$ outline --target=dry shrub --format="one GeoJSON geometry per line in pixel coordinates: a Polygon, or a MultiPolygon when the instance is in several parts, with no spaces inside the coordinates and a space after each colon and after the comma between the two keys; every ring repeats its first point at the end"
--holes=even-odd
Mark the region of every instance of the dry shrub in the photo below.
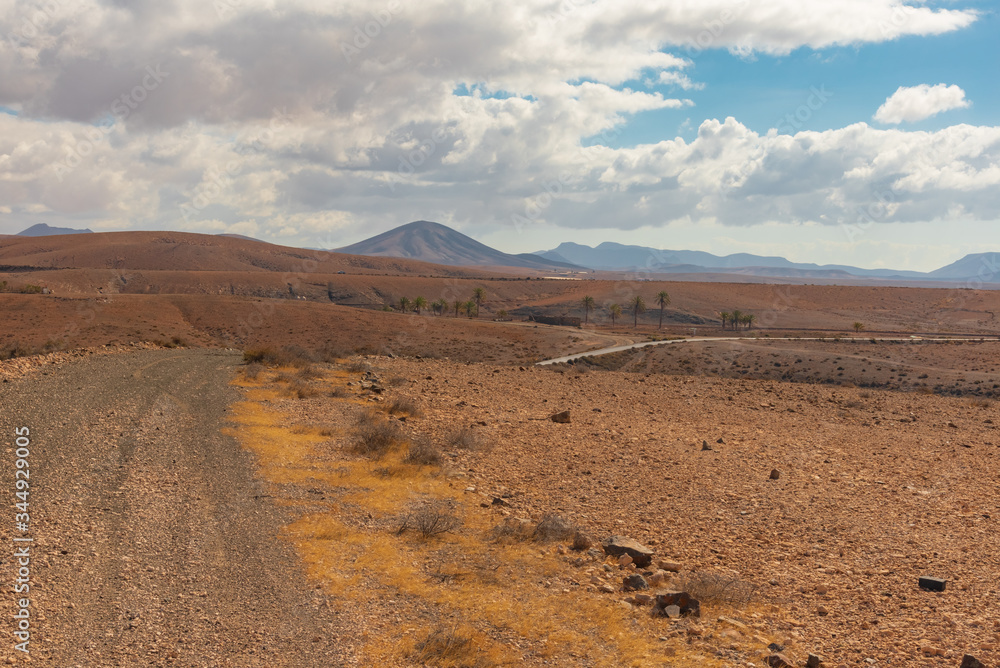
{"type": "Polygon", "coordinates": [[[304,399],[320,395],[322,393],[321,389],[314,385],[297,379],[295,379],[291,384],[289,389],[292,395],[300,399],[304,399]]]}
{"type": "Polygon", "coordinates": [[[405,437],[397,422],[387,420],[374,410],[366,410],[359,415],[352,436],[351,450],[355,453],[375,458],[380,458],[406,441],[405,437]]]}
{"type": "Polygon", "coordinates": [[[577,528],[557,515],[551,514],[545,514],[537,523],[533,524],[527,520],[516,518],[506,518],[504,522],[492,528],[489,533],[489,539],[495,542],[505,543],[514,542],[549,542],[572,539],[578,534],[577,528]]]}
{"type": "Polygon", "coordinates": [[[243,359],[245,364],[259,363],[268,366],[291,366],[299,368],[305,367],[316,361],[315,356],[300,346],[290,345],[277,350],[269,346],[262,346],[245,349],[243,359]]]}
{"type": "Polygon", "coordinates": [[[453,668],[491,668],[495,663],[481,656],[481,651],[471,632],[456,627],[448,628],[438,626],[432,630],[425,639],[417,643],[411,656],[414,664],[453,668]]]}
{"type": "Polygon", "coordinates": [[[989,409],[992,405],[992,400],[985,398],[973,398],[970,402],[970,406],[976,408],[989,409]]]}
{"type": "Polygon", "coordinates": [[[397,529],[397,536],[407,531],[416,531],[422,538],[427,539],[456,530],[462,526],[462,521],[446,503],[436,503],[423,506],[403,516],[397,529]]]}
{"type": "Polygon", "coordinates": [[[257,379],[259,375],[263,372],[264,368],[262,364],[253,361],[243,368],[243,375],[249,379],[257,379]]]}
{"type": "Polygon", "coordinates": [[[351,392],[347,388],[343,386],[338,386],[329,391],[329,396],[333,398],[346,398],[351,396],[351,392]]]}
{"type": "Polygon", "coordinates": [[[690,573],[682,576],[677,588],[682,591],[686,591],[694,598],[703,603],[727,605],[738,607],[745,607],[755,598],[758,592],[758,587],[737,577],[718,573],[690,573]]]}
{"type": "Polygon", "coordinates": [[[410,382],[407,378],[401,376],[397,376],[393,375],[387,379],[386,384],[390,387],[397,387],[408,384],[410,382]]]}
{"type": "Polygon", "coordinates": [[[418,403],[411,398],[401,396],[395,398],[386,406],[386,410],[389,414],[396,415],[405,415],[411,417],[421,417],[422,411],[418,403]]]}
{"type": "Polygon", "coordinates": [[[476,451],[485,449],[485,444],[480,435],[468,427],[464,427],[449,434],[446,440],[447,445],[452,448],[462,450],[476,451]]]}
{"type": "Polygon", "coordinates": [[[572,539],[577,533],[577,528],[573,525],[559,516],[552,514],[544,514],[535,527],[532,535],[532,539],[537,542],[549,542],[572,539]]]}
{"type": "Polygon", "coordinates": [[[311,380],[321,377],[320,373],[313,365],[309,364],[300,368],[297,372],[296,377],[302,380],[311,380]]]}
{"type": "Polygon", "coordinates": [[[420,437],[410,444],[408,452],[404,460],[407,463],[428,466],[435,466],[440,464],[442,458],[440,450],[433,444],[431,440],[425,437],[420,437]]]}
{"type": "Polygon", "coordinates": [[[354,373],[364,373],[371,370],[371,365],[360,359],[352,359],[345,365],[345,369],[349,372],[354,373]]]}
{"type": "Polygon", "coordinates": [[[31,350],[19,342],[15,342],[3,349],[0,349],[0,360],[5,360],[29,356],[33,353],[31,350]]]}

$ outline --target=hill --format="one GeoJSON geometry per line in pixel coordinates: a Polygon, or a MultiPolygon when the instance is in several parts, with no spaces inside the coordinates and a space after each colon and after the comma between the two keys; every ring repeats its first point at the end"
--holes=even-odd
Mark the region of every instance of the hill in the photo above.
{"type": "Polygon", "coordinates": [[[336,252],[372,256],[406,258],[452,266],[514,267],[548,271],[584,270],[584,267],[549,258],[543,258],[531,253],[519,254],[507,254],[479,242],[444,225],[428,221],[416,221],[393,229],[352,245],[337,249],[336,252]]]}
{"type": "Polygon", "coordinates": [[[91,234],[94,232],[89,229],[81,229],[54,227],[43,223],[39,223],[28,228],[18,233],[14,236],[36,237],[60,235],[79,234],[91,234]]]}
{"type": "Polygon", "coordinates": [[[451,276],[462,276],[483,273],[438,266],[413,260],[363,257],[325,251],[315,251],[275,245],[260,241],[223,236],[176,232],[151,232],[137,231],[39,237],[8,236],[0,240],[0,265],[11,271],[19,269],[96,269],[205,272],[263,272],[336,274],[339,270],[349,273],[451,276]]]}

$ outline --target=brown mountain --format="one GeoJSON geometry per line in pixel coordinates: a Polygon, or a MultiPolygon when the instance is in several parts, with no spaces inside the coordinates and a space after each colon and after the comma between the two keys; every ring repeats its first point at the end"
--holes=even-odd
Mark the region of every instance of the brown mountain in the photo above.
{"type": "Polygon", "coordinates": [[[444,225],[428,221],[415,221],[401,226],[352,245],[337,249],[336,252],[372,256],[406,258],[452,266],[513,267],[550,271],[584,270],[580,266],[541,257],[531,253],[519,254],[507,254],[479,242],[444,225]]]}
{"type": "Polygon", "coordinates": [[[276,245],[254,240],[194,233],[133,231],[35,237],[7,236],[0,239],[0,265],[6,272],[21,269],[96,269],[204,272],[263,272],[335,274],[340,271],[355,274],[411,274],[441,276],[469,276],[471,271],[433,265],[415,260],[392,258],[361,257],[335,252],[301,249],[276,245]]]}

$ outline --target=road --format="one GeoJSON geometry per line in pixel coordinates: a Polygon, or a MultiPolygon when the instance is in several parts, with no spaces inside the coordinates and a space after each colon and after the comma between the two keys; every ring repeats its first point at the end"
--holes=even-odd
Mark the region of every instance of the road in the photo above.
{"type": "MultiPolygon", "coordinates": [[[[254,477],[254,460],[231,438],[221,434],[228,405],[240,395],[227,384],[240,357],[230,352],[195,350],[187,351],[150,351],[84,358],[0,386],[0,429],[6,449],[0,493],[14,502],[14,429],[30,428],[30,531],[18,531],[11,512],[0,529],[8,546],[14,536],[31,536],[31,659],[39,665],[71,668],[155,666],[322,667],[347,665],[345,634],[335,609],[305,578],[293,547],[279,536],[289,514],[272,502],[266,483],[254,477]]],[[[9,641],[0,654],[0,661],[19,654],[9,641]]],[[[2,570],[13,581],[14,568],[6,554],[2,570]]],[[[10,639],[14,621],[5,613],[4,636],[10,639]]],[[[4,598],[5,610],[13,610],[13,595],[4,598]]]]}
{"type": "Polygon", "coordinates": [[[651,346],[691,343],[701,343],[725,341],[750,342],[756,343],[798,341],[851,342],[865,343],[876,342],[903,342],[912,343],[916,342],[925,343],[1000,341],[996,338],[968,337],[919,338],[909,337],[843,337],[839,338],[831,337],[804,337],[782,338],[716,337],[700,337],[696,338],[683,338],[660,341],[649,341],[615,346],[536,362],[536,366],[542,366],[568,362],[585,357],[604,355],[619,352],[651,346]]]}

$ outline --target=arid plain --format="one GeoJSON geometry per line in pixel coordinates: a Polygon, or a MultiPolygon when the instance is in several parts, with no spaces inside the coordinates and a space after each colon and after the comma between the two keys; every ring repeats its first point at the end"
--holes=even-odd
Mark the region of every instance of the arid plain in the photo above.
{"type": "Polygon", "coordinates": [[[42,286],[52,294],[1,293],[0,349],[7,352],[0,374],[15,385],[79,362],[72,351],[123,355],[141,341],[182,356],[184,348],[233,348],[258,354],[232,376],[243,397],[234,407],[230,436],[255,457],[257,473],[285,517],[284,530],[310,583],[320,588],[332,608],[351,606],[353,621],[340,620],[345,665],[760,665],[779,653],[798,666],[814,653],[827,665],[957,666],[966,653],[991,666],[1000,659],[1000,624],[995,620],[998,562],[996,359],[1000,293],[987,290],[661,282],[639,274],[566,281],[535,272],[485,271],[279,248],[249,241],[173,233],[139,233],[114,239],[115,253],[66,237],[0,244],[0,264],[9,289],[42,286]],[[654,551],[652,591],[625,591],[622,581],[634,572],[600,553],[600,542],[612,534],[633,538],[654,551]],[[638,594],[655,594],[658,589],[697,588],[705,595],[701,617],[659,618],[638,594]],[[680,342],[542,368],[536,361],[613,345],[692,335],[730,340],[680,342]],[[445,532],[419,536],[406,524],[431,506],[460,521],[445,532]],[[395,439],[382,453],[357,452],[359,428],[390,428],[395,439]],[[648,302],[636,328],[628,311],[611,327],[606,306],[639,294],[648,302]],[[735,309],[757,316],[753,329],[722,329],[718,313],[735,309]],[[399,313],[400,298],[447,301],[448,310],[399,313]],[[529,315],[587,317],[582,329],[524,322],[529,315]],[[476,287],[486,290],[478,317],[457,316],[451,304],[470,300],[476,287]],[[918,588],[921,575],[947,580],[944,593],[918,588]],[[661,330],[654,298],[662,289],[671,294],[661,330]],[[572,550],[576,532],[595,541],[590,548],[572,550]],[[584,313],[582,297],[594,296],[595,311],[584,313]],[[548,418],[569,410],[567,424],[548,418]]]}

